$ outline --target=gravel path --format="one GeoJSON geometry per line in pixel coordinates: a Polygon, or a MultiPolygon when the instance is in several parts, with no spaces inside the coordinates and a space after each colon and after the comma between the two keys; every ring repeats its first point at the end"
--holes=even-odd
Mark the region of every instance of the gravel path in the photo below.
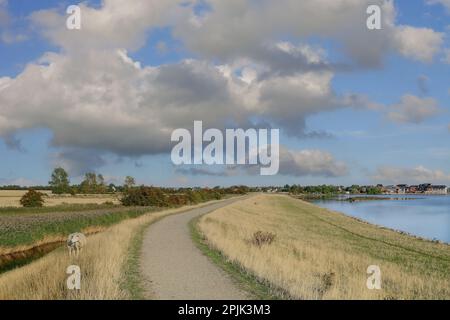
{"type": "Polygon", "coordinates": [[[209,205],[182,213],[167,217],[149,227],[144,236],[141,261],[142,272],[146,280],[145,284],[148,297],[152,299],[175,300],[214,300],[247,299],[251,298],[248,294],[238,288],[226,273],[209,261],[194,244],[191,238],[188,225],[190,220],[201,215],[205,214],[232,203],[239,199],[230,199],[222,202],[209,205]]]}

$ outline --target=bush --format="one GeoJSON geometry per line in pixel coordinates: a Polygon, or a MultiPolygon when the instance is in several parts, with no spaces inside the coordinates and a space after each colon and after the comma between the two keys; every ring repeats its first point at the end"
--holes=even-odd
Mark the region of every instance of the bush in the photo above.
{"type": "Polygon", "coordinates": [[[123,196],[121,199],[121,203],[125,206],[144,206],[165,207],[169,206],[166,195],[161,189],[152,187],[146,187],[142,186],[137,188],[130,188],[125,191],[123,196]]]}
{"type": "Polygon", "coordinates": [[[175,206],[180,206],[187,205],[189,204],[189,200],[187,196],[184,194],[171,194],[170,196],[169,194],[168,201],[169,203],[175,206]]]}
{"type": "Polygon", "coordinates": [[[194,190],[190,189],[182,189],[176,190],[142,186],[135,188],[125,188],[121,203],[125,206],[146,206],[165,207],[184,206],[182,205],[196,204],[212,200],[218,200],[222,198],[221,193],[208,189],[198,189],[194,190]]]}
{"type": "Polygon", "coordinates": [[[42,207],[44,203],[43,196],[45,195],[42,193],[34,190],[30,190],[21,198],[20,202],[23,207],[42,207]]]}
{"type": "Polygon", "coordinates": [[[272,233],[268,232],[259,231],[255,232],[249,242],[254,245],[258,247],[260,247],[266,244],[269,245],[275,240],[276,235],[272,233]]]}

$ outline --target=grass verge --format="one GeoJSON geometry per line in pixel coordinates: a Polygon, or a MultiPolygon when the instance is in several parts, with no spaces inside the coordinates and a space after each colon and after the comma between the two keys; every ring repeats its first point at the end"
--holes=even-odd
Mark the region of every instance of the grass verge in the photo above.
{"type": "Polygon", "coordinates": [[[282,290],[274,289],[266,282],[262,281],[236,263],[230,261],[218,250],[209,245],[207,241],[198,228],[198,223],[201,217],[198,217],[190,221],[189,226],[192,239],[201,252],[211,260],[216,265],[226,272],[241,288],[252,295],[257,299],[262,300],[277,300],[282,299],[284,295],[282,290]]]}
{"type": "Polygon", "coordinates": [[[144,281],[142,274],[140,270],[140,259],[143,242],[144,234],[147,227],[161,219],[161,218],[145,224],[139,227],[135,235],[131,241],[128,257],[123,273],[125,275],[124,280],[122,285],[124,289],[128,292],[131,300],[145,300],[146,298],[145,294],[144,281]]]}

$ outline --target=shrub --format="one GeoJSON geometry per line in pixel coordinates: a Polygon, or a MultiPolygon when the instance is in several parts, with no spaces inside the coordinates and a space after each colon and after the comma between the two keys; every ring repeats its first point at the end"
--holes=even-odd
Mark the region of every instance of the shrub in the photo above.
{"type": "Polygon", "coordinates": [[[71,187],[69,190],[69,194],[73,196],[74,196],[76,195],[78,190],[77,189],[76,187],[71,187]]]}
{"type": "Polygon", "coordinates": [[[176,190],[142,186],[135,188],[125,188],[121,202],[124,206],[144,206],[167,207],[179,206],[191,204],[196,204],[207,201],[214,200],[218,200],[222,198],[222,193],[208,189],[198,189],[194,190],[190,189],[180,189],[176,190]]]}
{"type": "Polygon", "coordinates": [[[168,202],[173,205],[177,206],[181,206],[189,204],[189,200],[187,196],[184,194],[170,194],[168,198],[168,202]]]}
{"type": "Polygon", "coordinates": [[[152,187],[146,187],[142,186],[137,188],[130,188],[125,191],[123,196],[121,199],[121,203],[125,206],[144,206],[165,207],[169,206],[166,195],[161,189],[152,187]]]}
{"type": "Polygon", "coordinates": [[[259,231],[255,232],[249,242],[254,245],[258,247],[260,247],[266,244],[269,245],[275,240],[276,236],[275,234],[268,232],[259,231]]]}
{"type": "Polygon", "coordinates": [[[45,195],[42,193],[34,190],[30,190],[25,194],[23,195],[20,201],[21,205],[24,207],[42,207],[44,203],[43,196],[45,195]]]}
{"type": "Polygon", "coordinates": [[[201,194],[198,192],[189,190],[187,191],[187,195],[188,201],[192,204],[197,204],[201,202],[202,200],[201,194]]]}

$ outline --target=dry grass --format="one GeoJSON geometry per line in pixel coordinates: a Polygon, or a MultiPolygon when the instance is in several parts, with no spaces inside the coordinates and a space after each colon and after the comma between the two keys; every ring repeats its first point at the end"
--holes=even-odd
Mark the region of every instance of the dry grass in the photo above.
{"type": "MultiPolygon", "coordinates": [[[[78,195],[74,196],[68,195],[54,195],[49,191],[39,191],[46,194],[44,206],[55,206],[65,204],[101,204],[107,202],[111,202],[114,204],[119,204],[120,202],[116,195],[109,194],[87,195],[78,195]]],[[[20,198],[28,191],[16,190],[0,190],[0,207],[21,207],[20,202],[20,198]]]]}
{"type": "Polygon", "coordinates": [[[355,220],[342,214],[329,211],[308,203],[285,196],[271,195],[259,195],[248,200],[242,201],[218,210],[201,218],[198,227],[212,247],[220,251],[231,261],[237,264],[271,286],[275,292],[284,292],[284,298],[305,299],[450,299],[450,246],[421,240],[355,220]],[[382,290],[369,290],[366,286],[367,276],[366,271],[369,265],[379,265],[382,273],[382,290]],[[258,247],[248,241],[259,231],[268,232],[276,235],[274,242],[258,247]]]}
{"type": "Polygon", "coordinates": [[[162,217],[195,207],[192,206],[146,214],[138,218],[127,220],[109,228],[104,232],[88,237],[88,244],[79,258],[69,257],[65,248],[60,248],[24,267],[10,271],[0,275],[0,300],[7,299],[34,299],[130,299],[130,294],[123,284],[126,279],[124,274],[130,246],[135,235],[140,227],[153,222],[162,217]],[[81,291],[71,291],[66,288],[66,269],[71,264],[81,266],[81,291]]]}

